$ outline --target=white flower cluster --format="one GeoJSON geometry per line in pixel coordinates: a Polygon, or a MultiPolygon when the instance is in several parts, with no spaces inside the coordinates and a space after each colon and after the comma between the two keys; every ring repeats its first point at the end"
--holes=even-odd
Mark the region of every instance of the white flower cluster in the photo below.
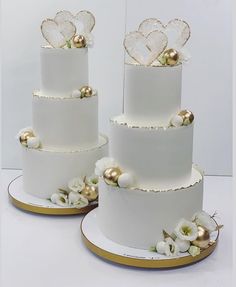
{"type": "MultiPolygon", "coordinates": [[[[73,98],[82,98],[80,89],[76,89],[72,91],[71,96],[73,98]]],[[[94,88],[92,92],[92,96],[98,95],[97,94],[97,90],[95,89],[94,88]]]]}
{"type": "Polygon", "coordinates": [[[82,178],[83,177],[78,177],[71,179],[68,183],[68,189],[66,190],[62,189],[58,189],[58,191],[52,194],[51,199],[50,197],[51,202],[57,205],[64,207],[72,207],[80,209],[81,208],[85,207],[89,204],[89,200],[83,195],[80,193],[85,189],[86,185],[88,186],[93,186],[97,188],[98,186],[98,178],[94,175],[91,176],[82,178]]]}
{"type": "Polygon", "coordinates": [[[20,130],[17,135],[17,139],[23,144],[23,142],[22,138],[25,137],[24,141],[24,145],[29,148],[36,149],[40,147],[41,143],[39,137],[34,135],[33,129],[31,127],[27,127],[25,128],[20,130]],[[29,135],[27,136],[23,136],[27,134],[29,135]]]}
{"type": "Polygon", "coordinates": [[[164,240],[157,243],[154,249],[157,253],[166,255],[167,256],[177,256],[181,252],[187,252],[194,257],[200,254],[201,248],[195,245],[195,241],[198,237],[198,226],[200,226],[206,230],[210,233],[217,230],[217,225],[215,221],[212,216],[203,211],[201,211],[194,214],[191,222],[185,219],[181,219],[174,230],[174,232],[171,236],[164,232],[164,240]]]}
{"type": "MultiPolygon", "coordinates": [[[[95,174],[100,177],[104,176],[104,172],[108,169],[113,168],[119,168],[119,166],[118,164],[113,158],[109,157],[104,157],[96,162],[95,169],[95,174]]],[[[124,172],[126,173],[121,173],[118,178],[117,184],[119,187],[126,188],[132,187],[134,184],[134,178],[130,173],[124,172]]]]}

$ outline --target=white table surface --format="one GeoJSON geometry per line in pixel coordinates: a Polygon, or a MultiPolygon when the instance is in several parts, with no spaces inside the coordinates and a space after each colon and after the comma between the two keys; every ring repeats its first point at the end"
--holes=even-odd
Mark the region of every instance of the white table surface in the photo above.
{"type": "Polygon", "coordinates": [[[205,177],[204,209],[210,213],[218,210],[218,222],[224,224],[224,229],[222,230],[218,247],[212,255],[203,261],[192,266],[171,270],[150,270],[131,268],[110,263],[100,259],[85,248],[80,237],[80,223],[83,216],[56,217],[31,214],[17,209],[8,201],[7,188],[8,183],[22,173],[18,170],[3,170],[2,174],[1,207],[1,249],[0,253],[1,267],[1,287],[55,287],[98,286],[121,287],[126,286],[133,287],[147,287],[151,286],[160,287],[199,286],[206,287],[231,287],[232,245],[232,200],[231,191],[232,177],[205,177]]]}

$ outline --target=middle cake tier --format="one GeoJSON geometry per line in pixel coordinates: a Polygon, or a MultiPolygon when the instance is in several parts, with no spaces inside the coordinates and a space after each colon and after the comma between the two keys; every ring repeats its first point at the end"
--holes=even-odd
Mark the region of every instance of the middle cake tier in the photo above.
{"type": "Polygon", "coordinates": [[[86,98],[75,98],[71,97],[59,98],[43,96],[38,92],[34,92],[33,97],[33,130],[40,139],[43,148],[52,148],[58,151],[62,150],[65,151],[77,150],[78,148],[88,148],[96,146],[98,143],[98,99],[97,95],[86,98]]]}
{"type": "Polygon", "coordinates": [[[124,121],[124,116],[119,116],[111,119],[110,146],[110,156],[115,159],[123,171],[132,174],[135,180],[135,187],[147,190],[164,190],[173,189],[180,186],[188,185],[191,178],[192,170],[193,131],[193,123],[187,126],[162,128],[150,127],[132,126],[124,121]]]}

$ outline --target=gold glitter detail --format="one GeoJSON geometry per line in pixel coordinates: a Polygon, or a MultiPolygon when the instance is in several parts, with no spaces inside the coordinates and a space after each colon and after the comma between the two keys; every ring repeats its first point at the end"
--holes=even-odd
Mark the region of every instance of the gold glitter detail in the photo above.
{"type": "Polygon", "coordinates": [[[93,97],[98,96],[96,90],[93,90],[94,92],[92,96],[90,97],[83,97],[85,98],[78,97],[74,97],[70,96],[66,97],[60,97],[46,96],[41,94],[40,91],[34,91],[33,93],[33,97],[45,99],[52,100],[77,100],[75,99],[81,100],[88,99],[93,97]]]}

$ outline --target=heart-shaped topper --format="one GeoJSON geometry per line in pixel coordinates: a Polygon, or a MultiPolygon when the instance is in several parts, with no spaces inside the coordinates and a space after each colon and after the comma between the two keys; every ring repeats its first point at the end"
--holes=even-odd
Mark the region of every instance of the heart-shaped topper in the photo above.
{"type": "Polygon", "coordinates": [[[75,25],[76,29],[76,33],[79,35],[88,35],[93,29],[95,25],[95,18],[91,12],[87,11],[81,11],[74,15],[71,12],[67,11],[61,11],[57,13],[54,19],[58,24],[62,23],[66,21],[70,21],[71,22],[75,25]]]}
{"type": "Polygon", "coordinates": [[[142,65],[147,66],[151,65],[165,49],[167,47],[168,41],[167,37],[163,32],[156,30],[157,31],[153,31],[147,35],[142,34],[140,31],[135,31],[130,33],[126,35],[124,42],[124,46],[126,50],[130,57],[134,59],[137,62],[142,65]]]}
{"type": "Polygon", "coordinates": [[[57,48],[61,48],[65,46],[67,42],[71,40],[74,35],[75,35],[76,29],[75,25],[71,22],[67,21],[59,23],[57,23],[52,19],[47,19],[42,22],[41,26],[41,30],[42,34],[45,39],[52,47],[57,48]]]}
{"type": "Polygon", "coordinates": [[[139,30],[142,34],[146,35],[150,34],[153,31],[157,30],[161,31],[167,35],[168,37],[168,47],[170,48],[174,48],[178,50],[182,48],[186,43],[190,37],[191,33],[190,28],[187,22],[184,21],[179,19],[175,19],[171,20],[165,25],[159,20],[155,18],[150,18],[145,20],[140,24],[138,31],[139,30]]]}

